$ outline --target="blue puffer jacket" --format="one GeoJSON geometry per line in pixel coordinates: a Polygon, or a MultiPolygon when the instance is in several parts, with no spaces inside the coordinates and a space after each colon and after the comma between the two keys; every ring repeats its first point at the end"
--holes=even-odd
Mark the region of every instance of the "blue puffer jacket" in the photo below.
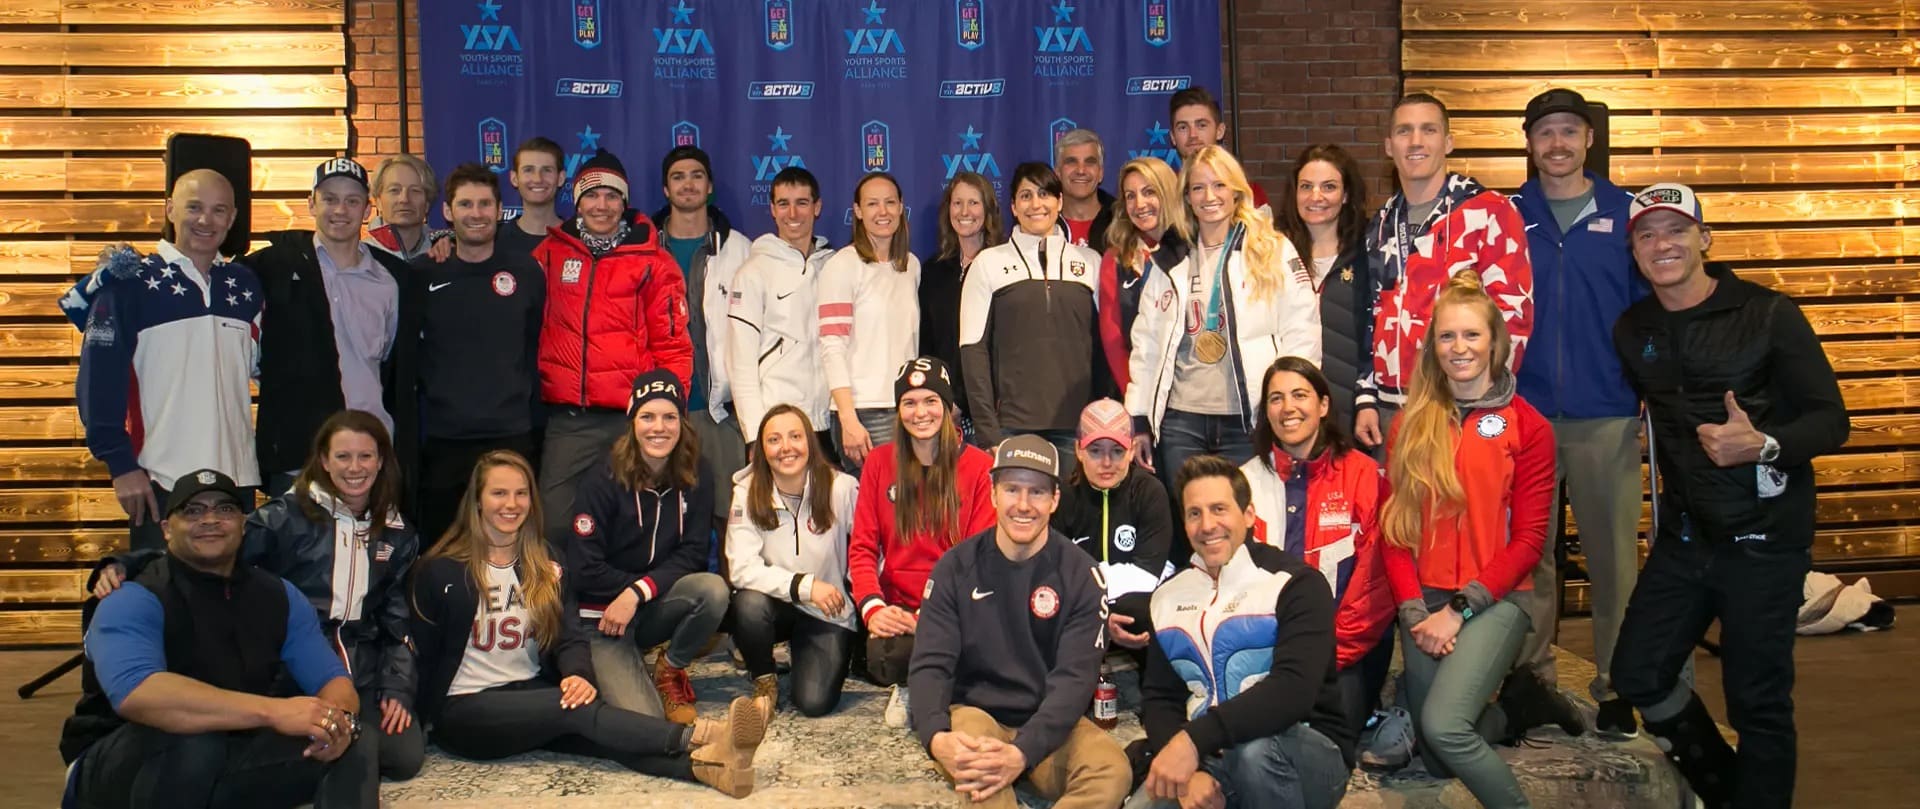
{"type": "Polygon", "coordinates": [[[1586,175],[1594,184],[1593,200],[1567,233],[1562,233],[1537,179],[1529,180],[1511,200],[1525,219],[1533,278],[1534,321],[1524,363],[1517,373],[1517,393],[1546,417],[1575,419],[1633,417],[1639,413],[1638,399],[1629,386],[1612,346],[1612,326],[1629,305],[1649,294],[1650,289],[1633,261],[1627,230],[1631,194],[1589,171],[1586,175]]]}

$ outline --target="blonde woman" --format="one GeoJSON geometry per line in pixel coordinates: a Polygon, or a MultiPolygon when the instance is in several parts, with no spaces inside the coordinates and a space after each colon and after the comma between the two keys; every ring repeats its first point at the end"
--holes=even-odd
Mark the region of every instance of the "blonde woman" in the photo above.
{"type": "Polygon", "coordinates": [[[1146,157],[1130,160],[1119,173],[1123,216],[1114,217],[1103,239],[1108,246],[1101,260],[1098,313],[1101,346],[1119,392],[1124,396],[1130,382],[1129,363],[1132,350],[1132,327],[1140,307],[1145,277],[1156,268],[1156,255],[1174,256],[1191,244],[1190,224],[1181,211],[1183,204],[1179,178],[1168,164],[1158,158],[1146,157]]]}
{"type": "Polygon", "coordinates": [[[1293,244],[1276,231],[1269,215],[1256,209],[1248,179],[1236,158],[1216,145],[1197,150],[1180,175],[1193,242],[1189,251],[1163,250],[1155,259],[1169,271],[1146,278],[1140,313],[1133,325],[1127,406],[1136,419],[1136,455],[1172,476],[1193,454],[1218,454],[1239,466],[1254,456],[1251,434],[1261,415],[1261,372],[1281,356],[1297,356],[1319,365],[1322,339],[1318,300],[1308,271],[1293,244]]]}

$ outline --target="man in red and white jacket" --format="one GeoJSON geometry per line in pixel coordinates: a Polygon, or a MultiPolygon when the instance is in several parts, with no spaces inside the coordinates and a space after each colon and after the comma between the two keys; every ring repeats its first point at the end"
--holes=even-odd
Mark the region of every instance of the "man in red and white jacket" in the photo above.
{"type": "Polygon", "coordinates": [[[549,536],[558,536],[567,530],[576,484],[630,427],[625,410],[633,378],[658,367],[672,371],[684,387],[691,383],[693,355],[684,278],[672,255],[662,246],[658,228],[646,215],[627,207],[628,185],[623,166],[613,154],[602,149],[583,166],[575,182],[576,217],[552,228],[533,254],[546,276],[547,304],[539,348],[541,395],[549,410],[540,473],[549,536]]]}
{"type": "Polygon", "coordinates": [[[1372,344],[1372,373],[1357,382],[1355,436],[1369,448],[1381,445],[1405,396],[1439,291],[1456,272],[1474,271],[1502,313],[1513,342],[1511,369],[1518,369],[1532,324],[1532,274],[1523,217],[1505,196],[1481,186],[1475,179],[1446,171],[1446,158],[1453,146],[1445,104],[1425,92],[1403,96],[1393,108],[1385,150],[1394,162],[1401,188],[1374,216],[1367,229],[1367,249],[1376,290],[1372,344]]]}

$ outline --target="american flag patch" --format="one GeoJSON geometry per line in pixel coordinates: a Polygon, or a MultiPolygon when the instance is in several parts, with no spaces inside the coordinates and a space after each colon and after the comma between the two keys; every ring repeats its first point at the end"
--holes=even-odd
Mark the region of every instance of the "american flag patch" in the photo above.
{"type": "Polygon", "coordinates": [[[1612,233],[1614,230],[1614,221],[1610,218],[1598,218],[1588,223],[1588,231],[1603,233],[1612,233]]]}
{"type": "Polygon", "coordinates": [[[387,562],[391,559],[394,549],[391,544],[384,542],[378,542],[374,547],[374,562],[387,562]]]}

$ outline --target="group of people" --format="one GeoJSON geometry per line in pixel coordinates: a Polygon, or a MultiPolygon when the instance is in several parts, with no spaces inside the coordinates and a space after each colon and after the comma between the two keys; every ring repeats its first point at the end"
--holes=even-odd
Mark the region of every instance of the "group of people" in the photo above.
{"type": "Polygon", "coordinates": [[[1304,148],[1272,201],[1226,148],[1220,106],[1196,87],[1170,99],[1180,168],[1151,157],[1127,161],[1109,195],[1099,136],[1079,129],[1013,172],[1006,212],[987,178],[960,172],[941,194],[937,246],[915,257],[899,182],[872,172],[855,186],[853,242],[835,251],[814,229],[825,202],[806,168],[787,167],[771,183],[773,231],[749,242],[712,203],[712,161],[685,145],[661,159],[662,210],[639,213],[621,160],[603,150],[567,179],[561,149],[542,137],[519,146],[507,173],[524,211],[502,222],[497,174],[473,163],[453,168],[442,188],[419,158],[321,163],[310,202],[317,230],[273,233],[253,255],[222,258],[236,194],[218,172],[186,171],[172,187],[158,251],[113,247],[61,302],[84,335],[77,394],[90,450],[107,466],[132,526],[132,549],[97,570],[86,626],[87,692],[61,739],[73,805],[376,804],[379,777],[412,778],[427,744],[482,761],[548,748],[749,795],[758,745],[783,704],[775,646],[789,644],[787,704],[806,717],[838,711],[849,673],[891,688],[883,721],[911,730],[966,802],[1011,807],[1016,780],[1067,807],[1337,806],[1353,768],[1423,762],[1495,808],[1529,804],[1492,745],[1547,723],[1584,733],[1588,720],[1558,689],[1552,652],[1563,481],[1593,579],[1600,734],[1627,739],[1644,723],[1709,806],[1784,806],[1792,799],[1792,624],[1813,530],[1812,458],[1845,442],[1846,411],[1820,345],[1794,303],[1705,260],[1712,234],[1691,188],[1664,183],[1631,195],[1586,168],[1594,116],[1579,93],[1555,88],[1528,104],[1523,135],[1537,176],[1510,198],[1450,171],[1446,106],[1418,92],[1393,105],[1384,142],[1399,188],[1370,213],[1357,160],[1334,144],[1304,148]],[[1136,661],[1144,739],[1125,748],[1086,717],[1109,654],[1136,661]],[[1692,646],[1718,618],[1737,751],[1721,739],[1685,670],[1692,646]],[[754,688],[708,720],[686,671],[723,632],[754,688]],[[1654,550],[1636,584],[1641,416],[1656,468],[1654,550]],[[1405,658],[1404,705],[1379,705],[1396,639],[1405,658]],[[430,233],[425,215],[438,196],[450,232],[430,233]],[[575,213],[556,211],[569,178],[575,213]],[[361,232],[374,199],[383,222],[361,232]]]}

